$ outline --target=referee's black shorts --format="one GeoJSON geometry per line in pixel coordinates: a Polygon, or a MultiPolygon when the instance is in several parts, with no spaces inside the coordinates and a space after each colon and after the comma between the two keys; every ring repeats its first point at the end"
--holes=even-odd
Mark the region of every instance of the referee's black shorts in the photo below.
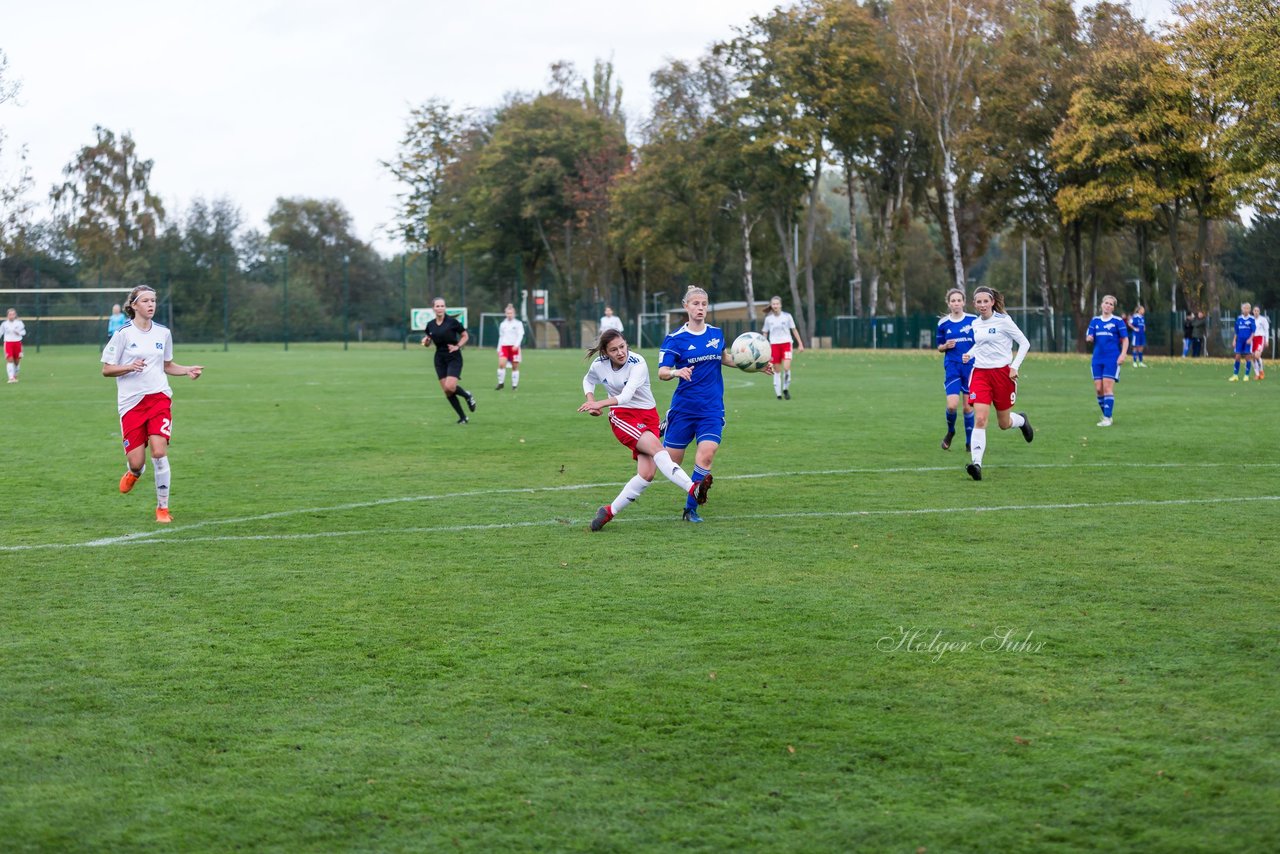
{"type": "Polygon", "coordinates": [[[434,360],[436,372],[439,379],[443,379],[450,375],[456,379],[460,377],[463,364],[463,358],[460,350],[451,353],[446,349],[437,349],[434,360]]]}

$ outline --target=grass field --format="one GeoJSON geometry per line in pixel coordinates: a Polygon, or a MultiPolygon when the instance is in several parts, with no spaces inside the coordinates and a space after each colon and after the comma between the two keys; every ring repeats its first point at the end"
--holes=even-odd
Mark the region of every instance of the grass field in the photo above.
{"type": "MultiPolygon", "coordinates": [[[[728,372],[728,424],[702,526],[680,523],[681,495],[663,479],[599,534],[585,524],[635,470],[604,421],[579,414],[581,353],[530,351],[518,394],[494,391],[493,354],[469,349],[463,381],[480,399],[471,425],[457,426],[420,348],[192,347],[178,342],[177,361],[207,366],[202,380],[174,379],[173,526],[156,527],[151,474],[123,497],[114,388],[90,347],[29,350],[21,383],[0,390],[5,505],[0,540],[0,848],[11,850],[725,851],[1273,851],[1280,836],[1280,656],[1277,651],[1280,379],[1229,385],[1224,362],[1149,360],[1150,370],[1124,369],[1113,428],[1100,430],[1085,358],[1033,355],[1024,367],[1019,402],[1038,430],[1034,444],[992,429],[983,482],[965,476],[963,445],[943,453],[941,368],[932,354],[805,351],[796,361],[793,401],[776,402],[768,378],[728,372]]],[[[662,406],[672,386],[654,382],[662,406]]]]}

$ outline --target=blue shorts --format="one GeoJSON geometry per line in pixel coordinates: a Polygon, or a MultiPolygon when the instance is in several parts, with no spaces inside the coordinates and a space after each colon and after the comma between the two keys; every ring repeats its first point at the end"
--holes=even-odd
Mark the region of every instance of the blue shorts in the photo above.
{"type": "Polygon", "coordinates": [[[1133,332],[1131,335],[1131,347],[1145,347],[1146,343],[1146,334],[1144,330],[1140,332],[1133,332]]]}
{"type": "Polygon", "coordinates": [[[1091,363],[1093,379],[1097,381],[1104,379],[1110,379],[1118,382],[1119,378],[1120,370],[1119,364],[1114,360],[1104,360],[1106,361],[1093,360],[1091,363]]]}
{"type": "Polygon", "coordinates": [[[1235,346],[1234,353],[1237,355],[1247,355],[1251,356],[1253,351],[1252,346],[1252,337],[1242,340],[1237,339],[1235,346]]]}
{"type": "Polygon", "coordinates": [[[944,395],[962,394],[967,396],[969,389],[969,383],[973,368],[973,362],[963,363],[948,360],[944,362],[945,371],[944,395]]]}
{"type": "Polygon", "coordinates": [[[692,442],[711,441],[721,443],[725,419],[722,413],[696,415],[682,412],[668,411],[666,428],[663,437],[663,445],[667,448],[684,449],[692,442]]]}

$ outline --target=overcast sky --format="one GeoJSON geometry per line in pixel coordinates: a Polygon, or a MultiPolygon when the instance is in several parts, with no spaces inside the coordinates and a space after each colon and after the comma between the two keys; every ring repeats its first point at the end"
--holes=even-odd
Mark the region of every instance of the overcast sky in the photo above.
{"type": "MultiPolygon", "coordinates": [[[[776,0],[557,0],[553,2],[405,0],[221,0],[215,3],[184,0],[0,0],[0,47],[9,59],[8,77],[23,87],[17,103],[0,104],[0,126],[7,134],[0,176],[13,175],[15,147],[26,144],[37,197],[44,199],[78,149],[94,141],[93,126],[133,134],[140,156],[155,161],[150,184],[172,215],[197,198],[228,197],[242,209],[248,226],[259,228],[277,196],[338,198],[352,215],[356,234],[388,252],[396,248],[384,231],[394,212],[396,186],[378,162],[393,157],[411,106],[439,96],[458,106],[490,107],[510,91],[534,91],[546,83],[550,63],[565,58],[588,74],[596,58],[612,58],[633,124],[649,107],[648,76],[671,58],[694,59],[712,42],[732,37],[733,28],[776,5],[776,0]]],[[[1135,13],[1154,21],[1167,15],[1168,0],[1134,0],[1135,13]]]]}

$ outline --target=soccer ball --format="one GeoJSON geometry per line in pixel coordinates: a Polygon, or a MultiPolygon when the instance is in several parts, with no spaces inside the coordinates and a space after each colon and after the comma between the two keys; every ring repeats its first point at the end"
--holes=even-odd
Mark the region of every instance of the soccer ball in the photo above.
{"type": "Polygon", "coordinates": [[[771,347],[765,336],[755,332],[747,332],[737,337],[730,348],[731,359],[736,367],[747,372],[757,372],[763,370],[771,361],[771,347]]]}

